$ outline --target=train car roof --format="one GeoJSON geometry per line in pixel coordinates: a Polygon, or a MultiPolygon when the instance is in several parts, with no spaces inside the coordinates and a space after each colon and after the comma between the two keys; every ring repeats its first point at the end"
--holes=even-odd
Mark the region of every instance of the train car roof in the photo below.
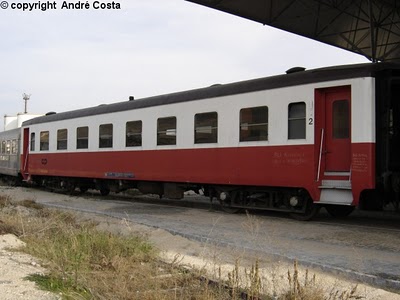
{"type": "Polygon", "coordinates": [[[19,137],[21,130],[21,128],[14,128],[16,129],[12,129],[0,132],[0,138],[3,139],[15,139],[19,137]]]}
{"type": "Polygon", "coordinates": [[[140,99],[104,105],[59,113],[55,113],[25,121],[22,126],[65,120],[116,112],[169,104],[212,98],[258,91],[304,84],[345,79],[365,77],[376,77],[379,72],[387,70],[400,70],[400,64],[396,63],[367,63],[365,64],[345,65],[315,69],[290,73],[226,84],[219,84],[208,87],[140,99]]]}

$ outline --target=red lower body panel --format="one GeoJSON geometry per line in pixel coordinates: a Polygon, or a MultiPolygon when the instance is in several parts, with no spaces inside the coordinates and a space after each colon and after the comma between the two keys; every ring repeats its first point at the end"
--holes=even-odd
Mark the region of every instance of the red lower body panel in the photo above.
{"type": "Polygon", "coordinates": [[[304,187],[311,190],[315,183],[314,145],[305,146],[253,147],[168,150],[96,152],[64,153],[31,153],[29,159],[29,172],[31,176],[38,175],[95,178],[118,178],[148,181],[183,182],[214,184],[248,185],[253,186],[275,186],[304,187]]]}
{"type": "Polygon", "coordinates": [[[375,175],[376,171],[375,166],[375,144],[369,143],[357,143],[352,145],[351,174],[352,189],[353,195],[353,205],[358,205],[361,192],[367,189],[374,189],[376,184],[375,179],[376,179],[375,175]]]}
{"type": "MultiPolygon", "coordinates": [[[[313,199],[318,202],[320,191],[318,187],[321,182],[316,182],[318,163],[313,145],[301,145],[297,146],[278,146],[223,148],[166,150],[90,152],[64,153],[30,153],[28,169],[31,176],[53,176],[150,181],[210,184],[223,185],[258,186],[293,187],[307,189],[313,199]]],[[[352,167],[351,178],[355,203],[363,189],[369,189],[375,187],[374,176],[374,144],[352,144],[352,167]]]]}

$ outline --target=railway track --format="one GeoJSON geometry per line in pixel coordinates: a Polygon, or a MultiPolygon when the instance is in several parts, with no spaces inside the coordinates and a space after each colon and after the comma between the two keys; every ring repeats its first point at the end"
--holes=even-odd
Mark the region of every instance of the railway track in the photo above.
{"type": "MultiPolygon", "coordinates": [[[[343,218],[335,218],[330,215],[323,208],[318,215],[310,223],[331,226],[351,227],[355,229],[372,229],[375,231],[380,231],[384,234],[387,232],[395,232],[400,233],[400,213],[393,210],[377,211],[363,211],[355,210],[350,216],[343,218]]],[[[121,193],[119,194],[112,194],[111,196],[101,197],[100,199],[118,200],[130,202],[135,202],[153,204],[180,207],[186,207],[203,210],[219,212],[223,214],[225,213],[220,207],[218,201],[214,199],[211,204],[209,198],[195,194],[186,195],[182,200],[175,200],[160,198],[156,196],[136,194],[129,194],[121,193]]],[[[262,219],[291,220],[290,216],[283,212],[267,211],[253,210],[249,213],[262,219]]],[[[99,199],[99,194],[95,192],[91,193],[82,194],[82,196],[97,200],[99,199]]],[[[243,211],[238,215],[247,213],[243,211]]]]}
{"type": "Polygon", "coordinates": [[[390,213],[373,214],[371,215],[357,212],[346,220],[335,220],[322,211],[315,221],[307,222],[296,221],[282,213],[270,212],[255,212],[251,214],[237,214],[233,215],[218,211],[218,206],[214,206],[215,210],[210,212],[210,204],[207,198],[188,195],[184,200],[174,201],[146,196],[135,196],[118,194],[102,197],[95,193],[88,193],[81,195],[65,195],[30,189],[24,192],[39,202],[48,206],[72,210],[131,221],[135,223],[165,230],[175,235],[182,236],[195,241],[237,250],[255,257],[267,257],[272,261],[290,261],[296,259],[304,266],[330,272],[381,287],[393,289],[400,292],[400,229],[398,215],[390,213]]]}

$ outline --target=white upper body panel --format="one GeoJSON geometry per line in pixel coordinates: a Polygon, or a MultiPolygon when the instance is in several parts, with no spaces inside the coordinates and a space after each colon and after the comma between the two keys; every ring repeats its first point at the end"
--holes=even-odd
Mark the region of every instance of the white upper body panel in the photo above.
{"type": "Polygon", "coordinates": [[[375,142],[375,95],[374,90],[375,82],[374,78],[357,78],[351,79],[331,81],[272,89],[200,100],[148,107],[104,114],[29,125],[30,133],[34,132],[36,136],[36,144],[34,153],[55,152],[114,151],[125,151],[171,149],[186,149],[226,147],[272,146],[293,145],[314,145],[315,89],[343,86],[351,86],[351,134],[352,143],[375,142]],[[268,106],[268,141],[244,142],[239,142],[239,117],[241,108],[256,107],[259,106],[268,106]],[[218,142],[207,144],[194,144],[194,117],[196,113],[218,112],[218,142]],[[306,139],[288,139],[288,109],[289,103],[304,102],[306,106],[306,139]],[[157,118],[176,116],[177,123],[177,134],[176,145],[157,146],[157,118]],[[142,120],[142,147],[125,147],[125,140],[126,122],[142,120]],[[99,148],[99,125],[113,123],[113,148],[99,148]],[[76,149],[76,128],[84,126],[89,126],[89,149],[76,149]],[[57,150],[57,133],[58,129],[68,129],[68,150],[57,150]],[[39,151],[40,134],[41,131],[49,131],[49,150],[39,151]]]}

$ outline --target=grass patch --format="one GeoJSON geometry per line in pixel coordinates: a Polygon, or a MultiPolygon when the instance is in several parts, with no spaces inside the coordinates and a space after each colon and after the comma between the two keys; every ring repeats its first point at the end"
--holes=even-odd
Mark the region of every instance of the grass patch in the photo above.
{"type": "Polygon", "coordinates": [[[18,229],[14,226],[7,223],[4,223],[1,219],[0,222],[0,235],[11,234],[17,235],[17,237],[20,233],[18,229]]]}
{"type": "Polygon", "coordinates": [[[27,244],[25,251],[34,256],[47,261],[53,278],[52,285],[64,288],[63,294],[68,295],[72,292],[79,295],[83,299],[98,298],[102,297],[120,299],[128,299],[133,289],[127,288],[133,283],[132,270],[139,271],[149,264],[157,262],[157,252],[150,244],[140,237],[130,236],[114,235],[96,230],[95,224],[88,222],[81,224],[76,221],[73,215],[67,213],[52,211],[50,218],[45,218],[43,228],[47,229],[25,235],[24,240],[27,244]],[[120,289],[122,283],[125,287],[120,289]]]}
{"type": "Polygon", "coordinates": [[[221,274],[221,269],[214,274],[206,274],[204,270],[186,270],[177,262],[167,263],[160,261],[158,251],[145,239],[139,236],[115,234],[97,230],[96,223],[79,221],[74,214],[57,210],[47,209],[31,200],[13,202],[7,197],[0,196],[0,234],[12,233],[20,237],[26,244],[22,251],[41,259],[41,264],[48,270],[47,274],[33,274],[25,278],[34,282],[41,288],[62,295],[63,299],[191,299],[195,300],[230,299],[280,299],[284,300],[301,299],[317,300],[322,299],[357,299],[355,291],[339,292],[333,289],[328,295],[316,284],[315,277],[300,277],[296,262],[293,271],[288,271],[286,289],[279,295],[268,295],[265,291],[258,261],[249,269],[241,270],[238,261],[226,277],[221,274]],[[211,276],[216,280],[210,281],[211,276]]]}
{"type": "Polygon", "coordinates": [[[1,195],[0,196],[0,209],[5,207],[11,205],[11,200],[9,196],[1,195]]]}
{"type": "Polygon", "coordinates": [[[69,281],[55,275],[32,274],[24,278],[30,281],[35,282],[40,289],[52,292],[56,294],[61,294],[68,298],[68,295],[78,294],[80,299],[92,299],[92,296],[90,292],[84,289],[78,290],[76,286],[73,282],[69,281]]]}
{"type": "Polygon", "coordinates": [[[38,203],[33,200],[30,199],[26,199],[17,203],[20,206],[24,206],[22,207],[37,209],[35,210],[40,210],[44,209],[44,207],[43,205],[38,203]]]}

